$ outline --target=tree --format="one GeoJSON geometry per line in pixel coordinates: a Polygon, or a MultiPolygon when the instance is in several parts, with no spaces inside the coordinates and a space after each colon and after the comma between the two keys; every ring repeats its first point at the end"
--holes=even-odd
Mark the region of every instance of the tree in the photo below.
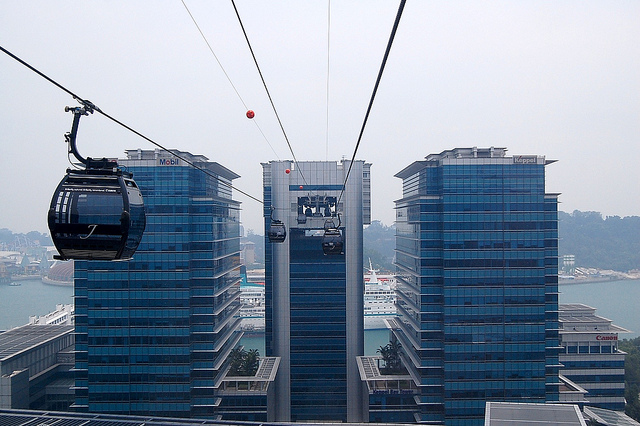
{"type": "Polygon", "coordinates": [[[251,376],[255,375],[258,369],[259,365],[259,351],[256,349],[250,349],[246,354],[242,367],[242,375],[247,376],[251,376]]]}
{"type": "Polygon", "coordinates": [[[400,351],[401,345],[398,341],[394,340],[383,347],[382,345],[376,352],[381,354],[385,365],[381,370],[382,373],[389,374],[398,373],[403,371],[403,369],[400,357],[400,351]]]}
{"type": "Polygon", "coordinates": [[[229,356],[230,360],[230,367],[229,376],[236,376],[240,375],[244,358],[245,358],[246,351],[241,348],[236,348],[231,351],[229,356]]]}
{"type": "Polygon", "coordinates": [[[255,375],[259,366],[259,351],[256,349],[249,350],[248,352],[241,348],[234,348],[229,355],[230,361],[230,365],[229,376],[251,376],[255,375]]]}
{"type": "Polygon", "coordinates": [[[625,414],[640,422],[640,401],[638,397],[640,392],[640,338],[636,338],[629,340],[625,339],[619,343],[619,349],[627,353],[625,357],[625,398],[627,402],[625,409],[625,414]]]}

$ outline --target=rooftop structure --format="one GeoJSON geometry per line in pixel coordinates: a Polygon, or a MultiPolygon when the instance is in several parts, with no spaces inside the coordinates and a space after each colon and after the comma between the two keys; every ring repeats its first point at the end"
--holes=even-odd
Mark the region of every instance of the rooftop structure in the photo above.
{"type": "MultiPolygon", "coordinates": [[[[2,374],[7,374],[10,368],[15,368],[16,365],[7,364],[13,360],[17,360],[30,351],[34,350],[45,343],[54,342],[62,337],[69,336],[74,332],[73,326],[55,325],[25,325],[0,333],[0,362],[3,368],[0,372],[2,374]]],[[[20,364],[20,367],[28,367],[34,370],[31,374],[37,374],[40,370],[35,365],[25,364],[20,364]]],[[[62,342],[60,348],[67,348],[71,343],[67,342],[62,342]]]]}
{"type": "Polygon", "coordinates": [[[596,315],[596,309],[583,304],[560,304],[559,309],[560,335],[562,349],[559,358],[561,364],[560,373],[589,392],[585,396],[587,405],[612,410],[623,411],[625,407],[624,361],[626,353],[618,349],[618,343],[619,333],[628,333],[629,331],[612,323],[609,319],[596,315]]]}
{"type": "Polygon", "coordinates": [[[225,376],[222,382],[219,394],[221,397],[220,404],[217,411],[224,420],[251,421],[257,421],[266,422],[267,416],[267,396],[270,388],[275,379],[279,364],[280,359],[276,357],[261,357],[257,371],[253,376],[225,376]]]}
{"type": "Polygon", "coordinates": [[[564,426],[588,426],[579,409],[576,405],[553,404],[525,403],[491,402],[487,402],[485,413],[485,426],[545,426],[549,425],[564,426]]]}
{"type": "MultiPolygon", "coordinates": [[[[232,426],[322,426],[318,423],[278,423],[256,422],[239,422],[215,420],[165,418],[157,416],[114,415],[82,413],[68,413],[22,410],[10,410],[0,409],[0,424],[14,426],[30,426],[39,425],[62,426],[178,426],[209,426],[213,425],[232,426]]],[[[353,423],[348,426],[398,426],[372,423],[353,423]]]]}
{"type": "Polygon", "coordinates": [[[622,327],[615,325],[612,320],[596,315],[595,313],[597,309],[583,304],[573,303],[575,304],[559,304],[559,319],[561,327],[560,334],[574,334],[576,333],[601,335],[600,341],[602,339],[602,334],[606,332],[612,333],[611,338],[606,340],[618,340],[614,338],[616,333],[629,333],[630,331],[622,327]]]}
{"type": "Polygon", "coordinates": [[[597,422],[598,425],[605,426],[640,426],[640,423],[632,419],[623,412],[610,410],[594,407],[584,407],[584,416],[592,420],[597,422]]]}
{"type": "MultiPolygon", "coordinates": [[[[0,408],[28,408],[32,407],[47,408],[46,387],[54,382],[73,366],[72,354],[68,351],[66,355],[62,354],[71,349],[74,341],[73,326],[59,325],[25,325],[0,333],[0,408]]],[[[71,404],[69,400],[65,408],[71,404]]]]}
{"type": "Polygon", "coordinates": [[[73,325],[74,312],[74,308],[73,304],[56,304],[56,310],[47,314],[43,316],[30,316],[29,320],[29,324],[34,325],[73,325]]]}
{"type": "Polygon", "coordinates": [[[416,408],[416,399],[419,394],[418,388],[415,384],[413,378],[405,371],[397,373],[383,373],[380,367],[383,360],[382,356],[365,356],[356,358],[362,381],[366,383],[369,395],[369,421],[379,423],[413,423],[417,420],[414,415],[416,408]]]}

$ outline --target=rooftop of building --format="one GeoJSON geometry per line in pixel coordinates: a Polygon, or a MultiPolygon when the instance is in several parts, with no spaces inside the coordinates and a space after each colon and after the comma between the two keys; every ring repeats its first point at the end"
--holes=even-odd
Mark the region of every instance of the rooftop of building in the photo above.
{"type": "Polygon", "coordinates": [[[259,366],[256,372],[253,376],[227,376],[222,380],[227,382],[232,381],[239,381],[270,382],[274,381],[280,361],[280,357],[260,357],[260,361],[259,366]]]}
{"type": "Polygon", "coordinates": [[[620,333],[628,333],[630,331],[612,323],[612,320],[596,315],[596,308],[582,304],[576,303],[574,304],[559,304],[559,321],[562,328],[561,333],[572,332],[585,332],[592,333],[597,332],[620,333]]]}
{"type": "MultiPolygon", "coordinates": [[[[230,426],[234,425],[245,426],[279,426],[294,425],[321,426],[327,423],[292,423],[240,422],[216,420],[169,418],[146,416],[137,416],[79,413],[55,412],[9,409],[0,409],[0,424],[4,426],[22,426],[45,425],[68,426],[187,426],[225,425],[230,426]]],[[[387,424],[377,423],[349,423],[349,426],[392,426],[387,424]]]]}
{"type": "Polygon", "coordinates": [[[544,156],[538,155],[524,155],[506,156],[507,148],[503,147],[493,147],[485,148],[471,147],[469,148],[456,148],[428,155],[423,161],[417,161],[409,165],[394,176],[403,179],[413,175],[430,164],[438,163],[444,160],[471,160],[475,161],[485,159],[492,159],[497,160],[501,163],[507,161],[522,164],[550,164],[557,160],[546,160],[544,156]]]}
{"type": "Polygon", "coordinates": [[[586,426],[586,423],[577,405],[561,404],[523,403],[495,402],[487,402],[485,407],[485,426],[530,426],[541,425],[586,426]]]}
{"type": "Polygon", "coordinates": [[[380,369],[381,356],[358,356],[356,360],[359,370],[361,380],[366,383],[370,393],[409,393],[413,394],[418,392],[417,387],[411,375],[407,372],[396,374],[383,374],[380,369]]]}
{"type": "Polygon", "coordinates": [[[119,162],[134,161],[157,160],[164,159],[177,160],[177,163],[167,163],[166,165],[178,166],[183,165],[185,166],[194,164],[201,168],[203,168],[224,178],[232,180],[241,176],[216,162],[209,161],[207,157],[203,155],[197,155],[186,151],[182,151],[175,149],[170,149],[167,151],[159,149],[150,150],[134,149],[125,151],[127,158],[123,160],[118,159],[119,162]]]}
{"type": "Polygon", "coordinates": [[[261,357],[259,366],[255,374],[251,376],[232,376],[228,375],[223,378],[220,389],[220,395],[239,394],[245,394],[250,391],[253,395],[257,395],[261,393],[265,395],[271,382],[275,380],[276,375],[280,361],[280,357],[261,357]]]}
{"type": "MultiPolygon", "coordinates": [[[[559,376],[560,386],[559,390],[561,394],[579,394],[583,396],[589,392],[581,386],[572,381],[563,375],[561,373],[559,376]]],[[[580,398],[583,400],[585,398],[580,398]]]]}
{"type": "Polygon", "coordinates": [[[424,158],[428,161],[440,160],[446,158],[502,158],[506,156],[507,148],[503,147],[494,147],[484,148],[473,147],[469,148],[456,148],[449,150],[445,150],[438,154],[431,154],[424,158]]]}
{"type": "MultiPolygon", "coordinates": [[[[315,164],[334,165],[341,167],[346,163],[350,162],[350,159],[344,158],[340,160],[304,160],[300,161],[286,160],[270,160],[267,162],[261,163],[263,166],[271,164],[284,163],[292,163],[290,168],[292,171],[295,170],[296,164],[301,165],[311,165],[315,164]]],[[[366,164],[366,160],[361,160],[355,159],[354,162],[358,162],[366,164]]]]}
{"type": "Polygon", "coordinates": [[[27,350],[47,342],[48,341],[67,334],[73,333],[75,327],[62,325],[25,325],[0,333],[0,362],[15,356],[27,350]]]}
{"type": "Polygon", "coordinates": [[[614,426],[640,426],[640,423],[631,418],[624,413],[595,407],[584,407],[584,412],[585,416],[593,420],[597,421],[599,425],[614,426]]]}

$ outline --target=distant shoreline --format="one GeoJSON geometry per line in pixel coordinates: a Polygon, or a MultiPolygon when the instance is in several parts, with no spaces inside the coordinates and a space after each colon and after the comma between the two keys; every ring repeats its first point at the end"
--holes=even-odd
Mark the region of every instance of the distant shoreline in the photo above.
{"type": "Polygon", "coordinates": [[[38,273],[38,275],[12,275],[11,277],[11,281],[21,281],[36,280],[41,279],[41,277],[38,273]]]}
{"type": "Polygon", "coordinates": [[[54,280],[45,276],[41,280],[43,284],[56,286],[65,287],[74,287],[74,281],[62,281],[54,280]]]}
{"type": "Polygon", "coordinates": [[[634,280],[640,278],[623,278],[618,277],[614,278],[598,278],[576,279],[558,279],[558,285],[575,285],[597,283],[603,283],[625,281],[634,280]]]}
{"type": "MultiPolygon", "coordinates": [[[[640,280],[640,278],[621,278],[623,277],[607,278],[602,277],[598,278],[570,279],[558,278],[558,285],[576,285],[594,283],[613,282],[635,280],[640,280]]],[[[41,280],[45,284],[66,287],[73,287],[73,281],[61,281],[53,280],[47,277],[43,277],[39,275],[17,275],[11,277],[11,281],[41,280]]],[[[249,283],[249,284],[258,286],[255,283],[249,283]]]]}

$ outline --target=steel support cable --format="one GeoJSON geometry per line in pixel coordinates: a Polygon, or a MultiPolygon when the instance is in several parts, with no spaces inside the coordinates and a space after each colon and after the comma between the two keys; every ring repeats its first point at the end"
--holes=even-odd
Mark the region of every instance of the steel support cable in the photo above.
{"type": "Polygon", "coordinates": [[[330,79],[330,40],[331,18],[331,0],[328,0],[327,23],[327,70],[326,93],[326,146],[325,161],[328,161],[329,143],[329,113],[330,79]]]}
{"type": "Polygon", "coordinates": [[[349,176],[365,129],[366,125],[378,88],[393,42],[406,1],[407,0],[401,0],[395,20],[386,49],[372,94],[359,135],[354,151],[343,185],[338,201],[339,204],[344,193],[349,176]]]}
{"type": "MultiPolygon", "coordinates": [[[[213,50],[212,47],[189,9],[184,0],[181,0],[183,5],[201,36],[205,42],[209,50],[215,59],[223,73],[227,79],[246,110],[249,110],[249,108],[243,99],[230,77],[222,65],[219,59],[213,50]]],[[[279,160],[279,156],[258,124],[257,120],[254,119],[252,120],[267,143],[275,155],[279,160]]]]}
{"type": "Polygon", "coordinates": [[[256,66],[269,100],[287,144],[292,155],[296,168],[300,174],[306,186],[307,184],[306,179],[301,169],[298,165],[298,162],[291,145],[282,123],[276,108],[269,91],[255,55],[241,19],[239,12],[237,8],[234,0],[231,0],[234,9],[244,36],[253,59],[256,66]]]}
{"type": "Polygon", "coordinates": [[[187,164],[211,177],[220,183],[262,204],[263,201],[235,187],[231,184],[222,180],[218,177],[207,170],[200,167],[180,155],[175,153],[141,133],[106,113],[89,101],[82,98],[46,75],[37,69],[21,59],[4,48],[0,45],[0,50],[62,90],[84,105],[94,110],[114,122],[166,152],[183,161],[187,164]]]}

